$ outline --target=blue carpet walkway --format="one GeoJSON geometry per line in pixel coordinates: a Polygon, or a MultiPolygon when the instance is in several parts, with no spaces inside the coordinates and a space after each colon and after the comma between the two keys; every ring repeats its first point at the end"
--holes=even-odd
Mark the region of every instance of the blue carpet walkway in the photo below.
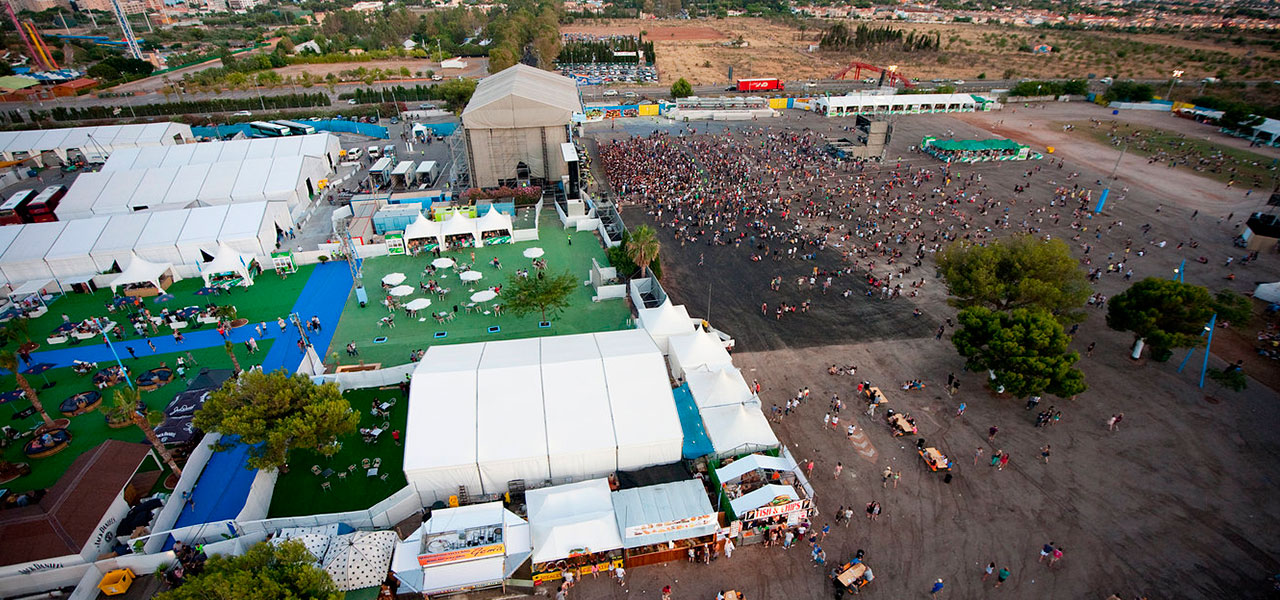
{"type": "Polygon", "coordinates": [[[705,430],[701,415],[687,383],[673,390],[673,394],[684,434],[683,455],[684,459],[694,459],[711,454],[714,450],[708,435],[705,430]]]}

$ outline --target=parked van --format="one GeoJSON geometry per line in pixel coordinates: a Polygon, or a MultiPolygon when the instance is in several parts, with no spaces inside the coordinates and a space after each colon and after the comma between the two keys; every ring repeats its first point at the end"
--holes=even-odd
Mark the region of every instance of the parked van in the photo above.
{"type": "Polygon", "coordinates": [[[369,158],[373,159],[377,159],[381,157],[381,151],[377,145],[370,145],[367,149],[367,154],[369,158]]]}

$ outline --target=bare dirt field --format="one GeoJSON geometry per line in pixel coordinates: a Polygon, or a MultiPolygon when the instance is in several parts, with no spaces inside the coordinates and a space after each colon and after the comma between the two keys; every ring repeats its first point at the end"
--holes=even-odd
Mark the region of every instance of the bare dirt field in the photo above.
{"type": "Polygon", "coordinates": [[[467,68],[460,70],[442,70],[439,62],[422,59],[397,59],[357,62],[291,65],[274,70],[283,77],[297,77],[304,73],[309,73],[314,77],[323,78],[331,73],[337,75],[345,71],[352,71],[362,67],[369,71],[376,69],[398,73],[401,68],[407,68],[410,73],[409,77],[421,77],[420,73],[434,71],[438,74],[449,77],[461,76],[468,77],[482,76],[487,74],[487,58],[466,58],[467,68]]]}
{"type": "MultiPolygon", "coordinates": [[[[862,548],[877,577],[862,593],[881,598],[927,598],[933,580],[944,579],[946,600],[996,597],[1077,600],[1107,598],[1273,598],[1270,578],[1280,571],[1280,502],[1273,493],[1280,476],[1280,429],[1267,425],[1280,418],[1272,360],[1247,361],[1248,389],[1240,393],[1197,387],[1200,354],[1179,374],[1178,361],[1133,363],[1126,358],[1133,336],[1107,328],[1104,310],[1090,309],[1073,343],[1090,388],[1074,399],[1045,398],[1040,408],[1053,403],[1064,417],[1051,427],[1039,428],[1021,400],[994,398],[979,374],[966,372],[948,337],[936,340],[932,331],[956,314],[932,276],[932,258],[921,269],[931,280],[919,297],[888,301],[815,295],[810,313],[779,320],[761,317],[758,303],[805,296],[792,280],[776,293],[760,283],[775,275],[790,277],[814,265],[807,261],[744,263],[745,248],[679,245],[667,227],[659,230],[665,286],[674,300],[737,338],[735,362],[748,380],[759,379],[765,409],[809,386],[812,399],[772,428],[798,458],[815,460],[816,526],[834,525],[823,541],[828,566],[814,565],[807,542],[789,550],[750,546],[705,567],[683,562],[631,570],[627,587],[587,578],[571,594],[580,599],[656,598],[663,585],[672,585],[675,598],[712,598],[719,590],[736,589],[755,599],[832,598],[826,569],[862,548]],[[916,438],[892,438],[881,415],[869,418],[854,399],[855,382],[866,379],[885,390],[892,408],[915,416],[923,439],[956,461],[951,482],[924,468],[914,449],[916,438]],[[833,392],[846,400],[841,426],[853,422],[869,446],[857,447],[821,422],[833,392]],[[1064,559],[1052,568],[1039,560],[1039,548],[1049,541],[1064,549],[1064,559]],[[990,561],[1013,572],[1000,590],[981,571],[990,561]],[[836,527],[831,517],[841,505],[855,508],[853,523],[836,527]],[[885,466],[902,473],[897,485],[874,486],[885,466]],[[857,365],[857,377],[827,375],[830,364],[857,365]],[[997,448],[1013,457],[1002,471],[987,465],[997,448]],[[884,507],[879,520],[869,522],[862,508],[874,499],[884,507]],[[961,379],[961,391],[952,398],[943,390],[949,373],[961,379]],[[898,386],[907,379],[923,379],[926,389],[907,393],[898,386]],[[1107,431],[1106,418],[1124,412],[1119,431],[1107,431]],[[1051,462],[1041,459],[1044,446],[1052,447],[1051,462]],[[1000,427],[993,443],[987,436],[992,425],[1000,427]]],[[[989,113],[895,117],[895,134],[884,164],[867,166],[868,174],[908,168],[942,169],[940,162],[910,151],[922,136],[954,131],[956,139],[984,139],[1003,134],[1036,147],[1055,146],[1054,161],[954,166],[953,181],[980,175],[984,194],[1006,201],[1014,221],[1040,218],[1044,234],[1067,240],[1082,263],[1099,266],[1132,239],[1135,252],[1126,258],[1135,278],[1168,276],[1186,258],[1189,283],[1248,292],[1256,282],[1280,279],[1280,257],[1270,252],[1248,266],[1234,265],[1235,281],[1225,280],[1224,257],[1242,254],[1230,244],[1244,215],[1265,201],[1182,168],[1172,169],[1129,155],[1120,164],[1120,188],[1102,215],[1082,219],[1084,229],[1072,227],[1069,207],[1058,225],[1047,200],[1056,184],[1079,185],[1096,192],[1117,161],[1118,150],[1054,129],[1051,123],[1113,117],[1101,107],[1083,103],[989,113]],[[1194,238],[1198,249],[1175,247],[1194,238]]],[[[780,119],[751,123],[699,123],[686,126],[641,120],[589,126],[586,136],[603,141],[664,130],[698,136],[765,126],[772,132],[810,130],[843,137],[850,121],[788,111],[780,119]]],[[[1248,340],[1266,321],[1232,326],[1238,337],[1215,347],[1210,367],[1249,352],[1248,340]]],[[[976,216],[976,205],[959,203],[944,210],[975,214],[973,226],[996,229],[997,215],[976,216]]],[[[1195,136],[1213,132],[1193,122],[1172,118],[1159,126],[1195,136]]],[[[1132,283],[1110,274],[1093,285],[1109,298],[1132,283]]],[[[653,221],[644,211],[630,205],[623,210],[629,226],[653,221]]],[[[1160,115],[1121,113],[1120,118],[1153,127],[1160,115]]]]}
{"type": "Polygon", "coordinates": [[[664,82],[684,77],[696,85],[728,82],[728,67],[734,67],[734,77],[780,77],[791,80],[828,78],[853,60],[879,65],[898,65],[901,73],[920,79],[945,78],[976,78],[983,73],[990,79],[1078,76],[1093,75],[1144,78],[1165,78],[1174,67],[1185,71],[1187,80],[1229,70],[1232,76],[1271,77],[1280,54],[1267,47],[1218,44],[1211,40],[1190,40],[1155,34],[1135,36],[1098,32],[1046,31],[971,24],[940,24],[844,21],[851,29],[862,23],[875,27],[887,25],[909,31],[939,34],[942,48],[939,52],[903,52],[892,45],[856,52],[808,51],[819,42],[821,31],[836,21],[811,20],[804,30],[758,18],[732,18],[714,20],[669,21],[603,20],[576,23],[562,29],[566,32],[617,34],[646,32],[655,45],[660,76],[664,82]],[[1048,54],[1032,54],[1023,48],[1045,44],[1056,50],[1048,54]],[[723,45],[742,36],[744,48],[723,45]],[[1242,72],[1238,61],[1243,57],[1251,66],[1242,72]]]}

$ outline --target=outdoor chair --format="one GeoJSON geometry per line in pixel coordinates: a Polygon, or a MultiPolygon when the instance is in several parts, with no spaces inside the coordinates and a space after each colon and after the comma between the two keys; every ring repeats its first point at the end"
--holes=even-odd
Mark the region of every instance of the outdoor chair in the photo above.
{"type": "Polygon", "coordinates": [[[316,475],[320,475],[322,471],[321,470],[318,465],[314,465],[311,469],[312,473],[316,475]]]}
{"type": "Polygon", "coordinates": [[[381,462],[382,464],[382,459],[379,457],[374,459],[373,463],[372,463],[374,468],[380,468],[381,462]]]}
{"type": "Polygon", "coordinates": [[[356,469],[356,465],[354,463],[348,466],[347,472],[351,472],[355,470],[356,469]]]}
{"type": "Polygon", "coordinates": [[[331,490],[331,486],[330,482],[326,481],[321,483],[322,490],[327,492],[331,490]]]}
{"type": "Polygon", "coordinates": [[[345,480],[347,476],[347,472],[339,472],[338,475],[339,480],[345,480]]]}
{"type": "Polygon", "coordinates": [[[397,399],[393,398],[388,401],[389,405],[393,407],[397,404],[397,399]]]}
{"type": "Polygon", "coordinates": [[[388,474],[384,473],[379,477],[382,482],[384,482],[387,480],[388,474]]]}
{"type": "Polygon", "coordinates": [[[385,430],[389,429],[390,424],[389,421],[384,421],[381,425],[381,429],[385,430]]]}
{"type": "Polygon", "coordinates": [[[369,458],[363,458],[361,462],[361,464],[362,468],[366,469],[370,468],[370,466],[371,462],[369,458]]]}

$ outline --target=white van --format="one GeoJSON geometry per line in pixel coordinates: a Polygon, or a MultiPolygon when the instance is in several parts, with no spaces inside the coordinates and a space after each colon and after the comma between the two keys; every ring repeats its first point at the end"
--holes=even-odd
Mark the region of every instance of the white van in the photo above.
{"type": "Polygon", "coordinates": [[[363,152],[362,148],[352,148],[347,150],[345,154],[345,159],[349,161],[357,161],[361,159],[363,152]]]}
{"type": "Polygon", "coordinates": [[[381,157],[381,151],[378,145],[370,145],[367,149],[367,154],[369,158],[373,159],[377,159],[381,157]]]}
{"type": "Polygon", "coordinates": [[[615,89],[609,89],[604,91],[602,95],[605,97],[609,97],[616,96],[618,95],[618,91],[615,89]]]}

